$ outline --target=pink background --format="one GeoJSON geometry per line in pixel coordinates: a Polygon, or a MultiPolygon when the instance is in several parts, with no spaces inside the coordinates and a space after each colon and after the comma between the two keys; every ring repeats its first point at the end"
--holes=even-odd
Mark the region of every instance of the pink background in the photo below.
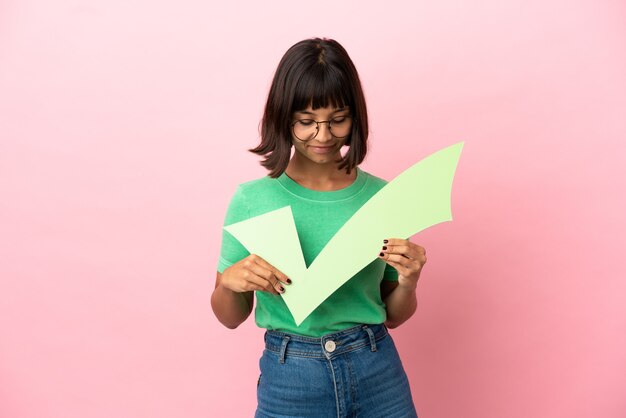
{"type": "Polygon", "coordinates": [[[346,1],[225,3],[156,1],[3,0],[0,4],[0,411],[2,418],[144,418],[253,416],[263,331],[250,319],[234,332],[218,324],[210,308],[224,212],[236,184],[265,174],[256,157],[245,150],[257,143],[259,123],[270,80],[282,54],[295,42],[314,35],[335,38],[345,46],[359,69],[371,113],[371,150],[362,168],[389,180],[422,157],[458,141],[466,141],[453,188],[453,222],[441,224],[413,237],[428,250],[428,261],[418,287],[419,312],[393,334],[407,370],[420,418],[626,417],[626,285],[624,281],[626,146],[626,6],[622,1],[452,1],[391,3],[346,1]]]}

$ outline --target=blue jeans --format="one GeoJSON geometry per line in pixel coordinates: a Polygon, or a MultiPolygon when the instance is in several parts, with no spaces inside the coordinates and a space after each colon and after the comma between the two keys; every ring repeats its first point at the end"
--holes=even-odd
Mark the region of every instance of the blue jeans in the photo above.
{"type": "Polygon", "coordinates": [[[404,418],[417,417],[407,377],[392,338],[384,324],[371,325],[361,325],[317,338],[269,330],[264,334],[265,348],[259,362],[260,372],[257,388],[258,405],[254,418],[336,417],[383,418],[404,418]]]}

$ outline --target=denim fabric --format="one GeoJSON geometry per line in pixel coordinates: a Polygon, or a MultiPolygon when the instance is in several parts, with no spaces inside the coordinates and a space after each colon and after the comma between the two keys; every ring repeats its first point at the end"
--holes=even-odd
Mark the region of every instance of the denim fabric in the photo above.
{"type": "Polygon", "coordinates": [[[260,374],[257,386],[258,403],[255,418],[333,417],[344,418],[350,417],[369,418],[417,418],[408,380],[392,338],[384,324],[361,325],[317,338],[269,330],[265,334],[265,349],[259,362],[260,374]]]}

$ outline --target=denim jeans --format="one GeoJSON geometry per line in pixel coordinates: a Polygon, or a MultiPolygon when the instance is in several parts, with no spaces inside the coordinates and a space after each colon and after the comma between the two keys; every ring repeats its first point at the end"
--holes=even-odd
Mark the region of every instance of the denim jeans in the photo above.
{"type": "Polygon", "coordinates": [[[259,362],[260,374],[257,386],[258,404],[254,418],[336,417],[383,418],[417,418],[408,380],[394,343],[384,324],[368,325],[364,324],[317,338],[269,330],[264,334],[265,348],[259,362]]]}

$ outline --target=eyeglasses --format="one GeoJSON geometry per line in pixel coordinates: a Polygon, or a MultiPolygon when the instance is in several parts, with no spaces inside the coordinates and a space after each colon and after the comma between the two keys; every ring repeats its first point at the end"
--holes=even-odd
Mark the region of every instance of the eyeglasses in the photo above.
{"type": "Polygon", "coordinates": [[[314,139],[317,135],[319,131],[319,125],[323,123],[328,123],[329,128],[331,135],[339,139],[347,137],[350,133],[352,122],[352,117],[347,115],[333,118],[333,119],[325,121],[318,121],[311,119],[303,119],[297,120],[292,123],[292,130],[297,139],[301,141],[308,141],[314,139]]]}

